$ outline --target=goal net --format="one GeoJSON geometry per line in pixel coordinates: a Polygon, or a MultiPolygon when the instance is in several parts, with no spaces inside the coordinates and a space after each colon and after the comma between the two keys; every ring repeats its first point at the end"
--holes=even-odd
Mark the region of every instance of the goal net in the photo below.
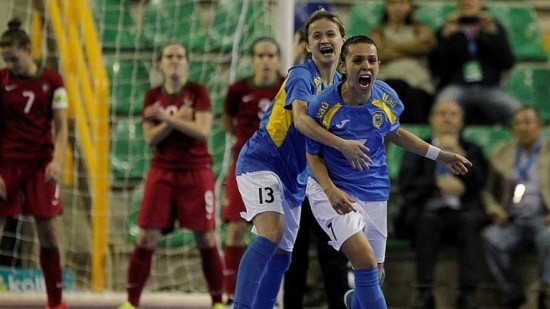
{"type": "MultiPolygon", "coordinates": [[[[260,0],[150,0],[146,1],[112,0],[57,0],[37,1],[7,0],[0,3],[3,23],[0,30],[5,31],[8,19],[19,16],[33,40],[33,54],[39,62],[58,69],[62,73],[68,88],[75,89],[76,99],[70,101],[70,143],[62,187],[64,213],[58,222],[66,290],[84,291],[97,290],[124,291],[127,266],[137,235],[136,219],[143,190],[143,182],[151,157],[151,149],[144,143],[140,116],[144,93],[161,82],[154,60],[163,44],[172,41],[184,42],[190,52],[190,80],[198,81],[207,87],[213,104],[215,118],[209,146],[214,158],[214,169],[217,176],[218,207],[222,196],[226,168],[229,163],[231,142],[221,128],[222,103],[228,86],[233,81],[252,73],[248,54],[250,45],[257,37],[274,36],[273,17],[278,1],[260,0]],[[108,94],[105,101],[97,100],[102,84],[97,78],[105,75],[108,94]],[[93,38],[97,40],[99,63],[93,59],[93,38]],[[87,28],[87,13],[90,17],[97,36],[87,28]],[[107,103],[107,120],[97,111],[107,103]],[[107,143],[107,153],[102,153],[101,145],[107,143]],[[98,195],[106,197],[105,202],[98,202],[98,195]],[[104,185],[108,188],[105,195],[100,188],[104,185]],[[103,156],[108,163],[101,169],[103,156]]],[[[162,238],[155,255],[151,276],[146,287],[148,291],[163,291],[206,292],[198,253],[191,231],[175,231],[162,238]]],[[[8,220],[0,248],[0,290],[41,291],[38,257],[38,245],[32,218],[20,217],[8,220]]],[[[223,225],[219,237],[223,241],[223,225]]]]}

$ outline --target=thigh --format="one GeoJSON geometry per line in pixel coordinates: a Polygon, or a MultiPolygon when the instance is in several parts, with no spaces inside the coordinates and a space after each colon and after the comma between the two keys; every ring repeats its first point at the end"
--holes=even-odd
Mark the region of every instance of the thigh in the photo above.
{"type": "MultiPolygon", "coordinates": [[[[284,199],[285,194],[283,190],[283,186],[278,176],[274,173],[270,171],[260,171],[256,172],[246,173],[237,176],[237,181],[238,187],[245,205],[246,211],[240,214],[246,221],[252,221],[255,216],[261,213],[268,212],[274,212],[282,214],[285,219],[283,237],[278,247],[286,252],[292,252],[298,233],[301,211],[301,206],[291,204],[284,199]]],[[[256,233],[255,227],[252,232],[256,233]]]]}
{"type": "Polygon", "coordinates": [[[23,181],[23,170],[19,168],[12,168],[3,166],[0,166],[0,174],[5,184],[6,188],[7,199],[0,199],[0,217],[9,217],[19,215],[23,212],[23,197],[22,193],[23,181]]]}
{"type": "Polygon", "coordinates": [[[268,171],[259,171],[257,172],[253,172],[241,174],[236,177],[238,188],[245,206],[245,211],[240,214],[246,221],[251,221],[257,214],[270,211],[276,212],[284,215],[283,202],[284,197],[283,188],[280,179],[275,173],[268,171]]]}
{"type": "Polygon", "coordinates": [[[160,229],[171,228],[174,222],[173,205],[174,172],[169,170],[151,167],[147,175],[144,186],[144,192],[137,220],[138,226],[142,228],[149,228],[160,229]]]}
{"type": "Polygon", "coordinates": [[[63,213],[63,206],[60,197],[60,190],[57,182],[45,182],[46,177],[44,169],[33,169],[25,172],[24,179],[25,184],[23,191],[24,198],[23,211],[23,215],[30,215],[38,217],[53,217],[63,213]]]}
{"type": "Polygon", "coordinates": [[[181,227],[187,228],[197,231],[214,230],[216,222],[215,183],[215,177],[211,169],[204,169],[202,170],[177,172],[175,187],[175,204],[177,217],[181,227]]]}
{"type": "Polygon", "coordinates": [[[224,198],[223,205],[222,219],[226,221],[236,221],[242,219],[240,215],[241,212],[245,211],[245,207],[240,193],[238,189],[235,174],[235,163],[233,163],[230,168],[227,176],[225,190],[225,194],[224,198]]]}
{"type": "Polygon", "coordinates": [[[483,230],[482,235],[485,241],[493,246],[498,248],[501,250],[509,251],[514,249],[521,243],[522,237],[522,232],[520,227],[513,223],[502,225],[493,224],[487,227],[483,230]]]}
{"type": "Polygon", "coordinates": [[[332,206],[327,196],[317,182],[310,177],[308,180],[306,192],[310,203],[312,212],[315,218],[321,227],[330,239],[329,243],[334,249],[339,250],[344,242],[353,235],[363,230],[365,223],[362,213],[358,211],[341,215],[336,212],[332,206]]]}
{"type": "Polygon", "coordinates": [[[387,239],[387,202],[366,202],[358,209],[361,209],[363,213],[363,217],[366,224],[364,230],[367,237],[375,253],[377,259],[377,263],[383,263],[385,259],[385,255],[387,239]]]}

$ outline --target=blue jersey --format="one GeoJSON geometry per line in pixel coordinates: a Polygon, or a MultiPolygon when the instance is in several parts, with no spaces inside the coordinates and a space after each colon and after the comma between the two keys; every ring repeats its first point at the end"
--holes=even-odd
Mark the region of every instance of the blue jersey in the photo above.
{"type": "MultiPolygon", "coordinates": [[[[286,80],[271,104],[266,111],[258,129],[241,150],[237,161],[236,176],[247,172],[264,171],[271,171],[277,174],[284,186],[285,198],[295,205],[301,204],[305,196],[305,189],[307,177],[306,167],[307,163],[305,153],[305,136],[296,129],[293,122],[292,109],[291,103],[297,99],[309,102],[313,95],[321,92],[325,87],[320,74],[313,61],[309,60],[302,64],[294,66],[290,69],[286,80]]],[[[333,79],[335,84],[341,80],[341,75],[337,72],[333,79]]]]}
{"type": "MultiPolygon", "coordinates": [[[[352,106],[344,103],[339,91],[341,84],[331,86],[310,101],[308,108],[308,114],[329,131],[338,136],[348,140],[358,140],[371,150],[367,155],[372,159],[373,163],[367,171],[360,171],[353,169],[341,152],[336,149],[326,146],[311,139],[307,139],[307,152],[319,156],[324,159],[330,178],[337,187],[364,201],[387,201],[389,197],[390,185],[384,143],[385,134],[399,129],[399,117],[405,107],[398,97],[395,91],[383,81],[376,80],[373,86],[370,100],[359,106],[352,106]]],[[[309,174],[313,177],[312,172],[308,169],[309,174]]]]}

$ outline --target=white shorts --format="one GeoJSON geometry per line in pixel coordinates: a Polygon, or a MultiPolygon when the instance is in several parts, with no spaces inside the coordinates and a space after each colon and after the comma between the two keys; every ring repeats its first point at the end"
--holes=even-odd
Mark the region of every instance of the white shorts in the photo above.
{"type": "Polygon", "coordinates": [[[313,178],[309,177],[307,185],[306,193],[310,203],[312,212],[317,221],[330,238],[329,244],[338,251],[344,242],[350,237],[360,231],[365,234],[376,255],[377,263],[383,263],[385,259],[385,255],[387,238],[387,201],[383,201],[371,202],[361,201],[354,197],[356,201],[354,205],[357,211],[341,215],[336,212],[332,206],[328,198],[321,187],[313,178]]]}
{"type": "MultiPolygon", "coordinates": [[[[279,248],[285,251],[292,252],[299,228],[301,209],[300,205],[291,205],[285,200],[284,195],[283,186],[278,176],[274,173],[270,171],[260,171],[256,172],[251,172],[239,175],[236,177],[238,188],[246,208],[246,212],[241,212],[241,217],[250,222],[258,214],[265,212],[271,211],[279,213],[283,215],[285,219],[285,228],[279,248]]],[[[254,226],[251,231],[256,234],[256,230],[254,226]]]]}

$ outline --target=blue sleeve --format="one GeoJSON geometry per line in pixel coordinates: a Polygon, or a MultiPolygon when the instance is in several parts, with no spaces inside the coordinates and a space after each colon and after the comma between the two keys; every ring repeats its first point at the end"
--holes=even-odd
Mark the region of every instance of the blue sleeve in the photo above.
{"type": "Polygon", "coordinates": [[[399,118],[402,113],[403,113],[404,109],[404,105],[398,95],[396,91],[386,83],[380,80],[375,81],[381,85],[384,90],[384,91],[388,93],[390,98],[395,104],[395,105],[391,107],[391,112],[395,115],[397,119],[396,121],[392,123],[390,130],[392,132],[400,128],[400,123],[399,118]]]}
{"type": "Polygon", "coordinates": [[[305,67],[298,66],[291,69],[288,75],[285,85],[286,98],[284,107],[287,109],[292,109],[291,105],[293,101],[297,99],[302,100],[308,102],[313,94],[312,87],[313,79],[312,75],[305,67]]]}

